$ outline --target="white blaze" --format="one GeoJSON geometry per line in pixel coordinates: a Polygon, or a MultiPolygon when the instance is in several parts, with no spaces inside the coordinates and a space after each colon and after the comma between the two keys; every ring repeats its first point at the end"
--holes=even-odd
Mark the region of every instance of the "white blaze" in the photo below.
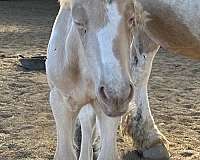
{"type": "MultiPolygon", "coordinates": [[[[117,37],[118,33],[118,29],[120,22],[121,18],[122,18],[120,14],[119,13],[118,8],[116,3],[112,3],[107,5],[107,11],[108,21],[107,25],[100,29],[100,30],[97,34],[98,41],[100,46],[101,58],[103,65],[106,64],[105,66],[108,72],[113,69],[118,70],[120,69],[120,66],[118,61],[114,55],[112,48],[113,48],[113,40],[117,37]]],[[[118,75],[110,75],[110,77],[117,76],[119,80],[121,76],[120,74],[118,75]]],[[[119,72],[114,72],[115,74],[121,72],[117,71],[119,72]]],[[[112,74],[111,72],[110,74],[112,74]]]]}

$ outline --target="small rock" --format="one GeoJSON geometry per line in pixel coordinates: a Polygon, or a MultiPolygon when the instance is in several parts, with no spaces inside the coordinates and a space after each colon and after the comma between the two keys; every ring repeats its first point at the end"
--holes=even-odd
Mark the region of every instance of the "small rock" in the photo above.
{"type": "Polygon", "coordinates": [[[10,134],[10,131],[2,129],[0,129],[0,133],[5,134],[10,134]]]}
{"type": "Polygon", "coordinates": [[[18,146],[15,144],[9,144],[8,147],[10,149],[16,148],[18,146]]]}
{"type": "Polygon", "coordinates": [[[192,150],[185,150],[180,154],[184,157],[192,157],[190,156],[194,155],[194,151],[192,150]]]}
{"type": "Polygon", "coordinates": [[[25,125],[21,127],[20,130],[24,130],[33,129],[35,127],[32,125],[25,125]]]}
{"type": "Polygon", "coordinates": [[[0,112],[0,117],[5,118],[9,118],[13,116],[12,114],[2,112],[1,114],[0,112]]]}

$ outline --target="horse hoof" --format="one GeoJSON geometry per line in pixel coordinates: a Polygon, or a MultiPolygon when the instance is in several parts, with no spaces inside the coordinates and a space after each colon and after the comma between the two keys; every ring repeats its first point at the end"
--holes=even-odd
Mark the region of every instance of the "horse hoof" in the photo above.
{"type": "Polygon", "coordinates": [[[170,155],[165,145],[163,144],[156,144],[156,145],[151,147],[151,148],[143,150],[142,153],[143,158],[149,160],[168,160],[170,159],[170,155]]]}

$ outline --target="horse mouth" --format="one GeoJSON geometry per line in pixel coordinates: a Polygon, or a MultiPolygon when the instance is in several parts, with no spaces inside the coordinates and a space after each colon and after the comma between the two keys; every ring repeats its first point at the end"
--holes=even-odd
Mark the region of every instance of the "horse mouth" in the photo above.
{"type": "Polygon", "coordinates": [[[126,112],[126,111],[122,112],[104,112],[107,116],[115,118],[113,117],[119,117],[123,116],[126,112]]]}
{"type": "Polygon", "coordinates": [[[109,116],[110,117],[120,117],[124,115],[128,110],[128,103],[126,106],[124,105],[117,106],[115,105],[112,106],[100,103],[100,106],[105,115],[109,116]]]}

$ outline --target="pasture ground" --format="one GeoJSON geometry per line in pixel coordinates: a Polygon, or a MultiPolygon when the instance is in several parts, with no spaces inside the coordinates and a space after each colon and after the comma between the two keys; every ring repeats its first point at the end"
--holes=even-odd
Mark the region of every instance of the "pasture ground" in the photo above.
{"type": "MultiPolygon", "coordinates": [[[[46,79],[45,74],[40,72],[31,72],[23,71],[17,66],[18,62],[18,55],[30,56],[37,55],[45,55],[50,32],[58,9],[58,5],[56,1],[50,0],[39,1],[36,0],[28,1],[0,1],[0,160],[49,160],[53,158],[56,142],[55,125],[48,101],[48,96],[49,90],[46,79]]],[[[200,63],[186,58],[161,51],[156,57],[154,63],[149,85],[149,94],[151,107],[156,123],[161,131],[167,138],[170,142],[170,150],[173,160],[200,160],[200,63]]],[[[121,138],[119,140],[120,151],[123,151],[131,145],[121,138]]]]}

